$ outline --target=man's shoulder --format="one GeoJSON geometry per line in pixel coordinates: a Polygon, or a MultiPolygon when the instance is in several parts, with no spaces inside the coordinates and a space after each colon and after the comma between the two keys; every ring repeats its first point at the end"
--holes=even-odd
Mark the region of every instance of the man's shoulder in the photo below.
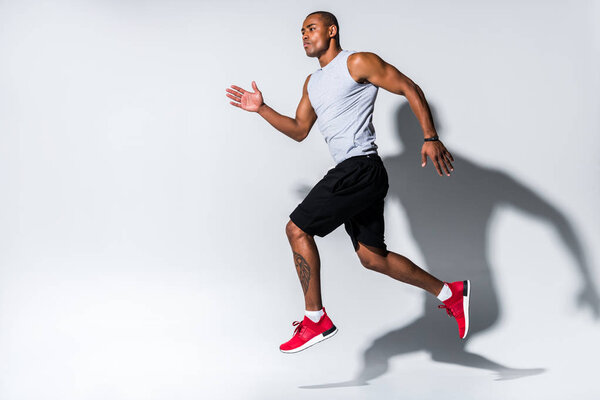
{"type": "Polygon", "coordinates": [[[357,64],[362,64],[377,63],[381,58],[376,54],[372,52],[362,51],[360,52],[356,51],[348,56],[348,63],[357,64]]]}
{"type": "Polygon", "coordinates": [[[347,66],[352,77],[358,82],[362,82],[376,70],[382,65],[383,61],[379,56],[371,52],[356,52],[348,56],[347,66]]]}

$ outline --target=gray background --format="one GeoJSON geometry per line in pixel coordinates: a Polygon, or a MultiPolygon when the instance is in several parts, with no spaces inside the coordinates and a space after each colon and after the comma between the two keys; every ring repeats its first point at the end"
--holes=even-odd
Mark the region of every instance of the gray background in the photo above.
{"type": "Polygon", "coordinates": [[[597,398],[598,321],[593,312],[593,291],[600,281],[599,216],[600,5],[598,1],[373,1],[366,2],[194,1],[1,1],[0,6],[0,393],[2,399],[218,399],[343,398],[348,399],[415,398],[597,398]],[[282,355],[277,347],[292,335],[292,321],[302,318],[303,300],[283,227],[307,186],[312,186],[334,164],[316,126],[300,145],[272,128],[260,117],[230,106],[223,90],[233,83],[248,89],[255,79],[269,105],[293,117],[305,77],[319,67],[317,60],[305,56],[299,31],[305,15],[323,8],[338,16],[343,49],[375,52],[420,85],[432,107],[440,136],[456,159],[454,175],[448,179],[420,166],[420,128],[403,97],[380,90],[374,116],[378,144],[391,178],[386,205],[386,238],[389,248],[407,256],[445,280],[473,280],[472,331],[466,344],[459,341],[454,323],[421,291],[361,267],[343,228],[317,240],[322,260],[324,303],[340,332],[331,340],[296,355],[282,355]]]}

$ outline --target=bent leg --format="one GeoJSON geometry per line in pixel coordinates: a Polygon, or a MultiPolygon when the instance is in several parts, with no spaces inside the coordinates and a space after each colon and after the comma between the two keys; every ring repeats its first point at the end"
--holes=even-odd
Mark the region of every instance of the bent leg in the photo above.
{"type": "Polygon", "coordinates": [[[314,237],[301,230],[299,227],[290,220],[286,226],[286,233],[293,252],[294,262],[303,291],[305,300],[305,310],[316,311],[322,309],[322,303],[320,281],[320,260],[314,237]]]}
{"type": "Polygon", "coordinates": [[[356,251],[362,265],[369,269],[382,273],[398,280],[423,289],[437,297],[440,292],[444,283],[416,265],[409,259],[399,254],[386,250],[371,246],[359,242],[356,251]]]}

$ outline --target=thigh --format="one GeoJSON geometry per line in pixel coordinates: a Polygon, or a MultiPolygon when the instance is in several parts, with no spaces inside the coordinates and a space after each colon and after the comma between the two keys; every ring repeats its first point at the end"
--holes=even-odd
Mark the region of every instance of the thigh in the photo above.
{"type": "Polygon", "coordinates": [[[336,167],[328,171],[328,172],[310,191],[304,199],[293,211],[290,215],[290,219],[301,229],[310,235],[325,236],[341,225],[346,217],[347,211],[352,202],[349,196],[341,196],[337,194],[337,190],[340,184],[352,173],[352,169],[336,167]]]}
{"type": "Polygon", "coordinates": [[[387,192],[387,175],[383,166],[364,156],[344,161],[328,172],[322,180],[318,182],[303,200],[290,215],[290,219],[301,229],[310,235],[325,236],[337,228],[349,218],[360,213],[378,200],[383,198],[387,192]]]}
{"type": "Polygon", "coordinates": [[[381,199],[359,213],[347,219],[344,224],[346,231],[350,237],[355,250],[357,252],[359,242],[365,245],[381,249],[382,252],[387,252],[387,247],[385,243],[384,232],[385,228],[384,219],[384,199],[381,199]]]}

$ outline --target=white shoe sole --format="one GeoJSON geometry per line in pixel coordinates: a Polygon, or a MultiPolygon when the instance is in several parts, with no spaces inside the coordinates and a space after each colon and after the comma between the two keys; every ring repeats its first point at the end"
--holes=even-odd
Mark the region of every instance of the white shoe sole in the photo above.
{"type": "Polygon", "coordinates": [[[295,349],[289,350],[280,350],[281,352],[286,353],[296,353],[306,349],[311,346],[327,339],[333,336],[337,333],[337,329],[334,324],[332,328],[325,332],[314,337],[302,345],[295,349]]]}
{"type": "Polygon", "coordinates": [[[469,304],[471,287],[470,280],[467,280],[462,283],[464,283],[463,292],[463,309],[465,320],[465,330],[464,334],[461,339],[465,339],[468,333],[469,327],[469,304]]]}

